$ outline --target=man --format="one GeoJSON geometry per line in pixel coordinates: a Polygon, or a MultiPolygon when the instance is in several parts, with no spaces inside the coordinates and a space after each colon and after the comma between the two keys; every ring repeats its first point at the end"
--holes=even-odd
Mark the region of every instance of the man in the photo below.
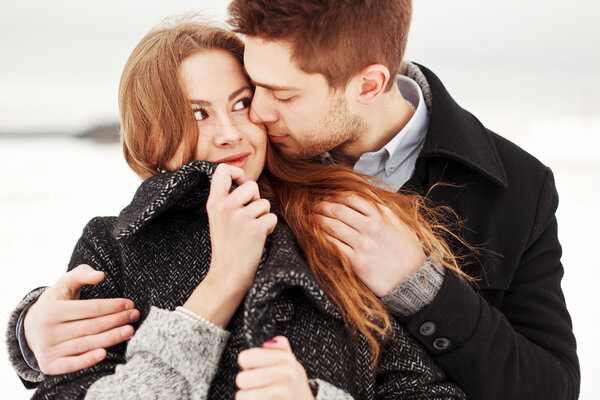
{"type": "MultiPolygon", "coordinates": [[[[256,87],[251,113],[254,122],[265,122],[272,143],[290,157],[322,156],[325,162],[340,162],[381,179],[396,190],[411,189],[427,195],[432,201],[451,207],[463,221],[465,241],[481,249],[477,262],[463,265],[464,271],[480,280],[471,286],[449,271],[439,271],[433,267],[417,270],[425,254],[406,245],[392,225],[357,199],[347,198],[341,203],[322,203],[323,225],[335,243],[352,261],[356,273],[382,300],[452,378],[474,399],[577,398],[579,390],[579,369],[571,323],[559,284],[563,274],[555,218],[557,198],[551,171],[521,149],[486,129],[478,120],[454,102],[434,73],[421,66],[402,62],[411,16],[411,0],[336,0],[233,0],[229,9],[233,28],[246,36],[245,68],[256,87]]],[[[102,313],[116,316],[106,326],[105,341],[99,347],[123,340],[115,336],[119,326],[127,324],[122,301],[102,313]]],[[[97,281],[83,270],[71,283],[72,287],[97,281]]]]}
{"type": "Polygon", "coordinates": [[[478,262],[463,267],[472,276],[480,278],[476,287],[467,284],[451,272],[432,269],[415,273],[420,258],[414,256],[412,264],[404,262],[402,243],[389,241],[392,231],[376,213],[365,212],[363,203],[349,198],[342,204],[323,204],[324,226],[353,263],[358,276],[404,320],[406,326],[444,369],[473,399],[577,398],[579,389],[579,369],[571,323],[560,286],[563,271],[554,215],[558,201],[551,171],[521,149],[486,129],[478,120],[455,103],[436,76],[426,68],[413,64],[401,65],[411,16],[411,1],[233,0],[229,7],[231,26],[246,37],[245,67],[256,88],[251,111],[254,120],[265,122],[272,143],[291,156],[313,156],[329,151],[328,156],[359,171],[379,177],[396,189],[409,188],[420,192],[439,203],[451,206],[464,222],[464,238],[472,245],[483,247],[478,262]]]}

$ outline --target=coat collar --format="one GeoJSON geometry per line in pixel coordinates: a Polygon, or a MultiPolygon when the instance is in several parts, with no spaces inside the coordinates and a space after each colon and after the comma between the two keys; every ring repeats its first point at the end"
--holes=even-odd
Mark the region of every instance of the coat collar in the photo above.
{"type": "Polygon", "coordinates": [[[480,121],[467,111],[461,108],[452,98],[436,75],[426,68],[418,64],[406,63],[404,68],[406,75],[416,80],[423,90],[425,99],[430,111],[430,119],[428,131],[419,158],[424,159],[442,156],[463,164],[504,188],[508,188],[508,182],[505,171],[494,142],[489,131],[482,125],[480,121]]]}
{"type": "MultiPolygon", "coordinates": [[[[323,312],[337,319],[342,319],[341,313],[321,288],[304,258],[291,230],[281,218],[275,230],[267,239],[266,249],[258,269],[253,286],[246,297],[245,306],[246,320],[252,321],[253,327],[247,327],[248,335],[254,337],[257,331],[268,329],[256,323],[271,314],[265,310],[272,310],[272,301],[287,289],[298,288],[323,312]]],[[[132,201],[119,215],[113,233],[117,239],[122,240],[132,237],[155,218],[170,209],[182,209],[205,208],[210,188],[210,182],[217,164],[203,161],[193,161],[172,172],[164,172],[153,176],[142,183],[136,192],[132,201]]]]}
{"type": "Polygon", "coordinates": [[[209,193],[210,181],[217,164],[203,161],[193,161],[172,172],[165,172],[154,175],[143,182],[136,192],[132,201],[119,215],[113,233],[117,239],[123,239],[134,234],[156,217],[171,208],[192,208],[204,205],[209,193]]]}

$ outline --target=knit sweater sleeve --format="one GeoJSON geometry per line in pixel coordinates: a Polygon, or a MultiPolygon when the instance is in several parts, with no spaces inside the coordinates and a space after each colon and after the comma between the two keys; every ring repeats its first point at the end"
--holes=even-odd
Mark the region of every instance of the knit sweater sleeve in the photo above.
{"type": "Polygon", "coordinates": [[[309,379],[309,385],[310,385],[316,400],[353,400],[352,396],[343,390],[327,382],[320,379],[309,379]]]}
{"type": "Polygon", "coordinates": [[[27,345],[19,340],[20,335],[18,322],[23,311],[37,301],[37,300],[46,288],[42,287],[34,290],[27,294],[17,306],[15,310],[10,314],[6,333],[6,342],[9,361],[27,388],[34,387],[37,383],[43,380],[45,376],[42,372],[32,369],[26,360],[22,351],[22,347],[27,345]]]}
{"type": "Polygon", "coordinates": [[[434,300],[441,287],[445,276],[445,271],[440,262],[431,254],[426,260],[421,267],[408,278],[400,284],[384,297],[381,300],[390,310],[394,314],[403,317],[412,316],[434,300]]]}
{"type": "Polygon", "coordinates": [[[97,399],[116,398],[123,399],[156,398],[205,399],[218,366],[220,357],[230,334],[223,329],[189,319],[174,312],[152,307],[148,317],[130,341],[127,351],[127,363],[117,366],[114,374],[103,377],[94,383],[87,392],[86,399],[97,399]]]}

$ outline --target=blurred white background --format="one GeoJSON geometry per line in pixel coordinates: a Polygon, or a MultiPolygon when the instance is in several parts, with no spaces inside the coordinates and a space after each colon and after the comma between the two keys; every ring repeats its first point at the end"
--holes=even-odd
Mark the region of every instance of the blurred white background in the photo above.
{"type": "MultiPolygon", "coordinates": [[[[27,132],[74,134],[95,125],[117,120],[117,88],[121,70],[128,55],[142,35],[166,16],[184,11],[203,11],[218,21],[224,20],[227,1],[106,0],[97,4],[75,1],[3,0],[0,20],[0,158],[4,166],[0,174],[0,264],[4,273],[0,285],[0,326],[5,327],[9,312],[31,288],[52,283],[64,270],[72,249],[86,222],[95,215],[114,215],[128,203],[139,182],[122,160],[118,144],[99,145],[89,141],[50,137],[25,140],[27,132]]],[[[426,65],[439,76],[459,104],[474,113],[485,125],[525,148],[553,169],[561,199],[558,216],[565,271],[563,286],[577,335],[582,371],[582,400],[600,399],[600,391],[593,383],[600,381],[600,351],[596,345],[598,302],[596,297],[599,261],[594,253],[598,216],[600,158],[595,154],[600,141],[600,24],[600,3],[582,0],[566,1],[512,0],[496,3],[472,0],[416,0],[407,58],[426,65]]],[[[0,346],[0,381],[4,382],[2,398],[21,399],[30,397],[7,363],[4,346],[0,346]]]]}

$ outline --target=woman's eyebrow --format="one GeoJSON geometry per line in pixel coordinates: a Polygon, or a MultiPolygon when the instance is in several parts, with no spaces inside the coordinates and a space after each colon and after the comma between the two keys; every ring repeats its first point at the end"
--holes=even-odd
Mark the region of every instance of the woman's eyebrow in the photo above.
{"type": "Polygon", "coordinates": [[[233,99],[241,93],[246,90],[252,90],[251,86],[247,85],[238,89],[231,93],[229,97],[229,101],[233,100],[233,99]]]}
{"type": "MultiPolygon", "coordinates": [[[[230,101],[234,99],[238,95],[246,90],[252,90],[251,86],[247,85],[236,90],[229,95],[228,100],[230,101]]],[[[188,101],[192,104],[195,104],[201,106],[210,106],[213,104],[209,101],[196,99],[191,99],[188,101]]]]}

